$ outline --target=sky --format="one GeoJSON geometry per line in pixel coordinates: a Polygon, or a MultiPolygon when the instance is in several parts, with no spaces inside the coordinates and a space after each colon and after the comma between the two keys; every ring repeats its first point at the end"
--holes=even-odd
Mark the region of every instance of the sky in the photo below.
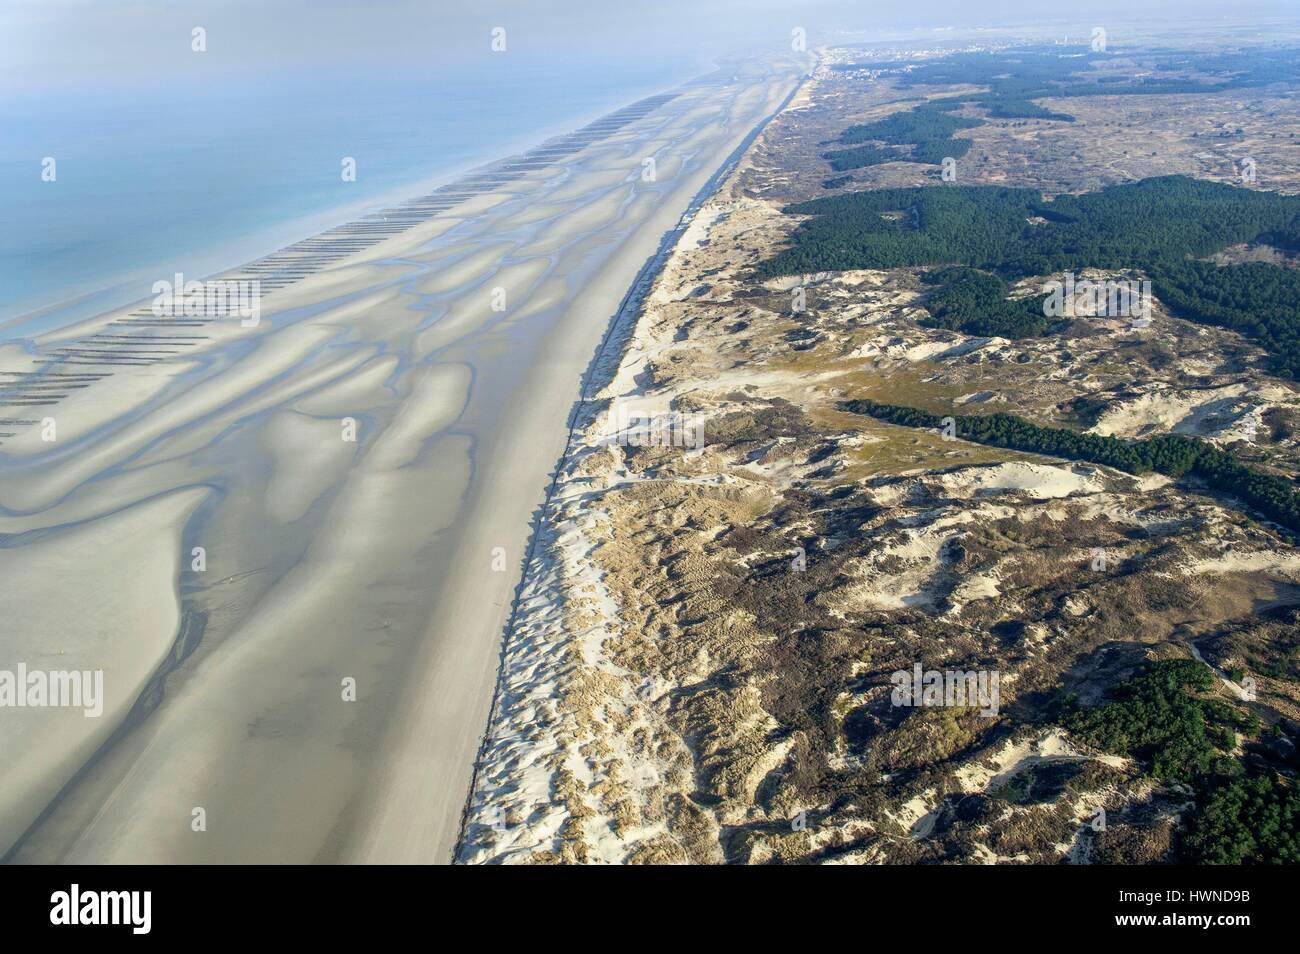
{"type": "Polygon", "coordinates": [[[488,56],[491,28],[504,26],[509,52],[528,57],[562,57],[595,62],[661,55],[710,57],[734,49],[787,46],[792,26],[804,27],[812,43],[832,30],[884,31],[902,28],[941,31],[946,27],[1041,21],[1072,22],[1081,30],[1101,23],[1115,37],[1136,19],[1247,14],[1263,18],[1286,14],[1294,0],[1255,0],[1248,6],[1224,0],[1080,0],[1064,6],[1039,0],[681,0],[628,3],[609,0],[275,0],[0,0],[0,96],[36,95],[66,89],[127,89],[161,83],[249,82],[268,74],[312,73],[317,67],[399,75],[488,56]],[[196,25],[207,30],[207,56],[191,56],[190,35],[196,25]]]}

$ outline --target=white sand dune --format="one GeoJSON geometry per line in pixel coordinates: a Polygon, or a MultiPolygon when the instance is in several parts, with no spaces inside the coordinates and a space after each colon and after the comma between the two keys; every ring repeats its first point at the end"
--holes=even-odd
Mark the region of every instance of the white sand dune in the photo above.
{"type": "Polygon", "coordinates": [[[1295,407],[1300,402],[1293,391],[1284,385],[1267,383],[1250,385],[1238,383],[1216,388],[1200,389],[1154,388],[1131,398],[1117,401],[1100,418],[1090,431],[1105,436],[1133,437],[1169,432],[1228,441],[1253,438],[1253,433],[1263,431],[1262,413],[1275,405],[1295,407]]]}

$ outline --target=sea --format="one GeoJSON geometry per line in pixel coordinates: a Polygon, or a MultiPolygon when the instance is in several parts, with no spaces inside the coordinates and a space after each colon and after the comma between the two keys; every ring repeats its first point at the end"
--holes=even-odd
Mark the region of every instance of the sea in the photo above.
{"type": "Polygon", "coordinates": [[[416,195],[473,168],[574,128],[640,97],[672,88],[712,68],[699,56],[654,56],[653,62],[509,57],[390,75],[371,69],[365,73],[257,76],[202,87],[137,87],[127,92],[81,88],[0,100],[0,341],[30,336],[148,297],[152,283],[178,272],[197,279],[240,264],[376,208],[416,195]],[[342,166],[353,161],[356,179],[347,181],[342,166]]]}

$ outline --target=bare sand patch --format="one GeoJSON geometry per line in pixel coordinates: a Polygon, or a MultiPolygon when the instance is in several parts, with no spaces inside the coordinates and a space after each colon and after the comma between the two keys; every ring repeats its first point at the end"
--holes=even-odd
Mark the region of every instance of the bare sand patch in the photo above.
{"type": "Polygon", "coordinates": [[[0,548],[0,587],[6,607],[6,621],[0,641],[0,669],[12,671],[22,662],[31,670],[103,670],[102,716],[87,718],[80,709],[52,708],[5,709],[0,720],[0,746],[6,753],[5,783],[0,789],[0,852],[4,854],[95,749],[120,725],[143,688],[171,650],[181,621],[176,587],[181,558],[180,541],[182,526],[208,493],[197,488],[165,495],[84,525],[63,528],[23,548],[0,548]]]}

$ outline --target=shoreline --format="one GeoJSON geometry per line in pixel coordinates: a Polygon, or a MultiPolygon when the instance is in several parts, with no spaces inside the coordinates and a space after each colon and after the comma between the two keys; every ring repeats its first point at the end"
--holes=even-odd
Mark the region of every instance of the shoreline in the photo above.
{"type": "MultiPolygon", "coordinates": [[[[607,104],[551,123],[496,146],[484,147],[480,154],[454,162],[436,173],[418,175],[403,183],[389,186],[369,197],[347,200],[266,223],[249,235],[228,237],[217,244],[195,251],[192,257],[201,267],[181,269],[202,279],[215,278],[385,207],[401,204],[413,196],[451,186],[517,158],[584,125],[600,121],[625,104],[695,82],[721,68],[726,56],[683,71],[677,85],[665,87],[649,81],[622,92],[607,104]]],[[[156,262],[103,278],[101,282],[53,300],[29,305],[22,311],[0,319],[0,337],[24,328],[18,337],[37,337],[149,299],[132,291],[176,270],[156,262]],[[61,316],[57,325],[46,327],[36,325],[49,316],[61,316]]]]}
{"type": "MultiPolygon", "coordinates": [[[[118,368],[58,404],[59,443],[44,446],[29,432],[7,440],[1,452],[0,526],[18,560],[28,539],[53,538],[73,547],[102,520],[182,488],[206,488],[205,502],[171,535],[151,542],[159,557],[206,547],[206,571],[176,573],[182,619],[203,619],[202,638],[176,653],[158,706],[70,775],[49,805],[11,793],[5,813],[37,819],[7,856],[19,862],[438,861],[450,858],[496,676],[497,646],[534,509],[566,436],[567,410],[599,336],[645,255],[696,192],[730,133],[705,115],[753,116],[755,106],[741,94],[794,80],[794,65],[758,72],[738,88],[698,86],[574,153],[558,167],[542,168],[314,273],[272,297],[256,330],[208,322],[189,349],[147,366],[118,368]],[[686,169],[648,184],[633,181],[634,157],[688,155],[686,169]],[[495,314],[483,299],[494,280],[510,288],[513,307],[495,314]],[[190,830],[189,811],[201,805],[221,838],[190,830]],[[355,419],[361,437],[352,445],[339,441],[339,423],[355,419]],[[340,699],[339,679],[355,679],[356,702],[340,699]],[[505,554],[504,573],[487,565],[497,547],[505,554]]],[[[132,620],[148,600],[142,598],[97,621],[128,652],[132,620]]],[[[113,313],[36,341],[38,351],[103,333],[113,313]]],[[[127,569],[108,559],[75,581],[79,590],[114,585],[127,569]]],[[[75,630],[64,637],[92,662],[103,644],[75,630]]],[[[65,772],[44,756],[33,761],[38,771],[65,772]]],[[[37,636],[52,624],[38,613],[30,628],[37,636]]],[[[31,355],[9,349],[2,366],[31,355]]]]}
{"type": "MultiPolygon", "coordinates": [[[[479,690],[471,694],[478,715],[468,728],[471,734],[460,740],[461,757],[448,766],[429,761],[414,767],[404,755],[414,749],[428,750],[401,731],[391,751],[405,778],[391,779],[370,795],[374,798],[385,797],[385,806],[370,817],[386,819],[382,831],[370,832],[348,860],[369,862],[396,857],[407,863],[454,861],[473,779],[500,676],[500,654],[508,615],[502,610],[491,628],[491,655],[479,659],[479,690]],[[426,803],[431,798],[445,799],[449,789],[437,776],[454,764],[462,767],[456,802],[446,806],[451,815],[433,836],[437,846],[432,852],[422,846],[424,832],[412,823],[402,804],[426,803]]],[[[567,349],[569,367],[582,370],[580,388],[585,388],[605,346],[617,338],[617,323],[640,286],[642,292],[648,291],[695,205],[704,201],[763,127],[801,87],[801,75],[788,95],[776,99],[781,104],[732,141],[737,144],[727,152],[721,165],[700,167],[694,178],[705,182],[697,188],[679,185],[674,193],[688,192],[690,198],[685,210],[674,212],[666,201],[654,217],[671,226],[659,240],[656,250],[641,266],[630,283],[614,273],[629,267],[645,246],[652,244],[657,228],[647,221],[618,252],[619,265],[611,263],[583,294],[587,303],[624,288],[617,308],[603,313],[614,316],[601,320],[599,309],[591,316],[603,331],[593,359],[592,350],[578,346],[567,349]]],[[[553,436],[554,446],[542,458],[550,475],[563,456],[572,433],[571,426],[583,403],[581,393],[563,416],[547,415],[547,421],[563,420],[563,433],[553,436]]],[[[438,707],[428,701],[439,697],[440,666],[423,667],[431,680],[419,686],[416,705],[434,712],[438,707]]],[[[513,605],[524,583],[516,578],[502,592],[502,609],[508,600],[513,605]]],[[[535,518],[518,522],[528,529],[516,553],[533,544],[535,518]]],[[[526,508],[536,515],[545,512],[545,493],[539,490],[526,508]]],[[[411,727],[428,726],[436,720],[415,718],[411,727]]]]}
{"type": "MultiPolygon", "coordinates": [[[[568,566],[569,577],[556,565],[566,559],[550,551],[570,551],[573,545],[561,545],[560,538],[572,531],[570,519],[559,520],[566,484],[581,480],[574,476],[582,458],[594,450],[587,433],[601,418],[605,391],[623,372],[622,364],[639,331],[646,304],[667,272],[683,239],[695,232],[705,210],[737,172],[747,152],[769,124],[793,102],[808,81],[805,75],[764,119],[754,126],[691,200],[674,229],[665,235],[657,252],[644,265],[619,306],[583,378],[581,392],[570,413],[568,437],[533,523],[523,576],[518,585],[501,646],[501,658],[488,723],[483,733],[453,858],[456,864],[490,859],[474,856],[467,838],[472,828],[495,827],[500,831],[513,825],[505,820],[506,807],[491,804],[491,795],[481,788],[491,750],[520,723],[510,721],[507,711],[512,657],[518,655],[530,658],[526,666],[531,675],[550,666],[548,658],[566,651],[562,645],[588,644],[591,632],[573,634],[565,627],[564,638],[541,650],[521,630],[539,626],[528,616],[548,615],[571,600],[576,591],[601,591],[599,597],[579,597],[580,602],[602,604],[610,621],[616,616],[616,606],[593,572],[568,566]]],[[[508,790],[530,785],[526,774],[491,783],[508,790]]],[[[553,779],[533,780],[533,789],[542,795],[555,783],[553,779]]],[[[515,687],[511,705],[520,705],[529,686],[515,687]]]]}

